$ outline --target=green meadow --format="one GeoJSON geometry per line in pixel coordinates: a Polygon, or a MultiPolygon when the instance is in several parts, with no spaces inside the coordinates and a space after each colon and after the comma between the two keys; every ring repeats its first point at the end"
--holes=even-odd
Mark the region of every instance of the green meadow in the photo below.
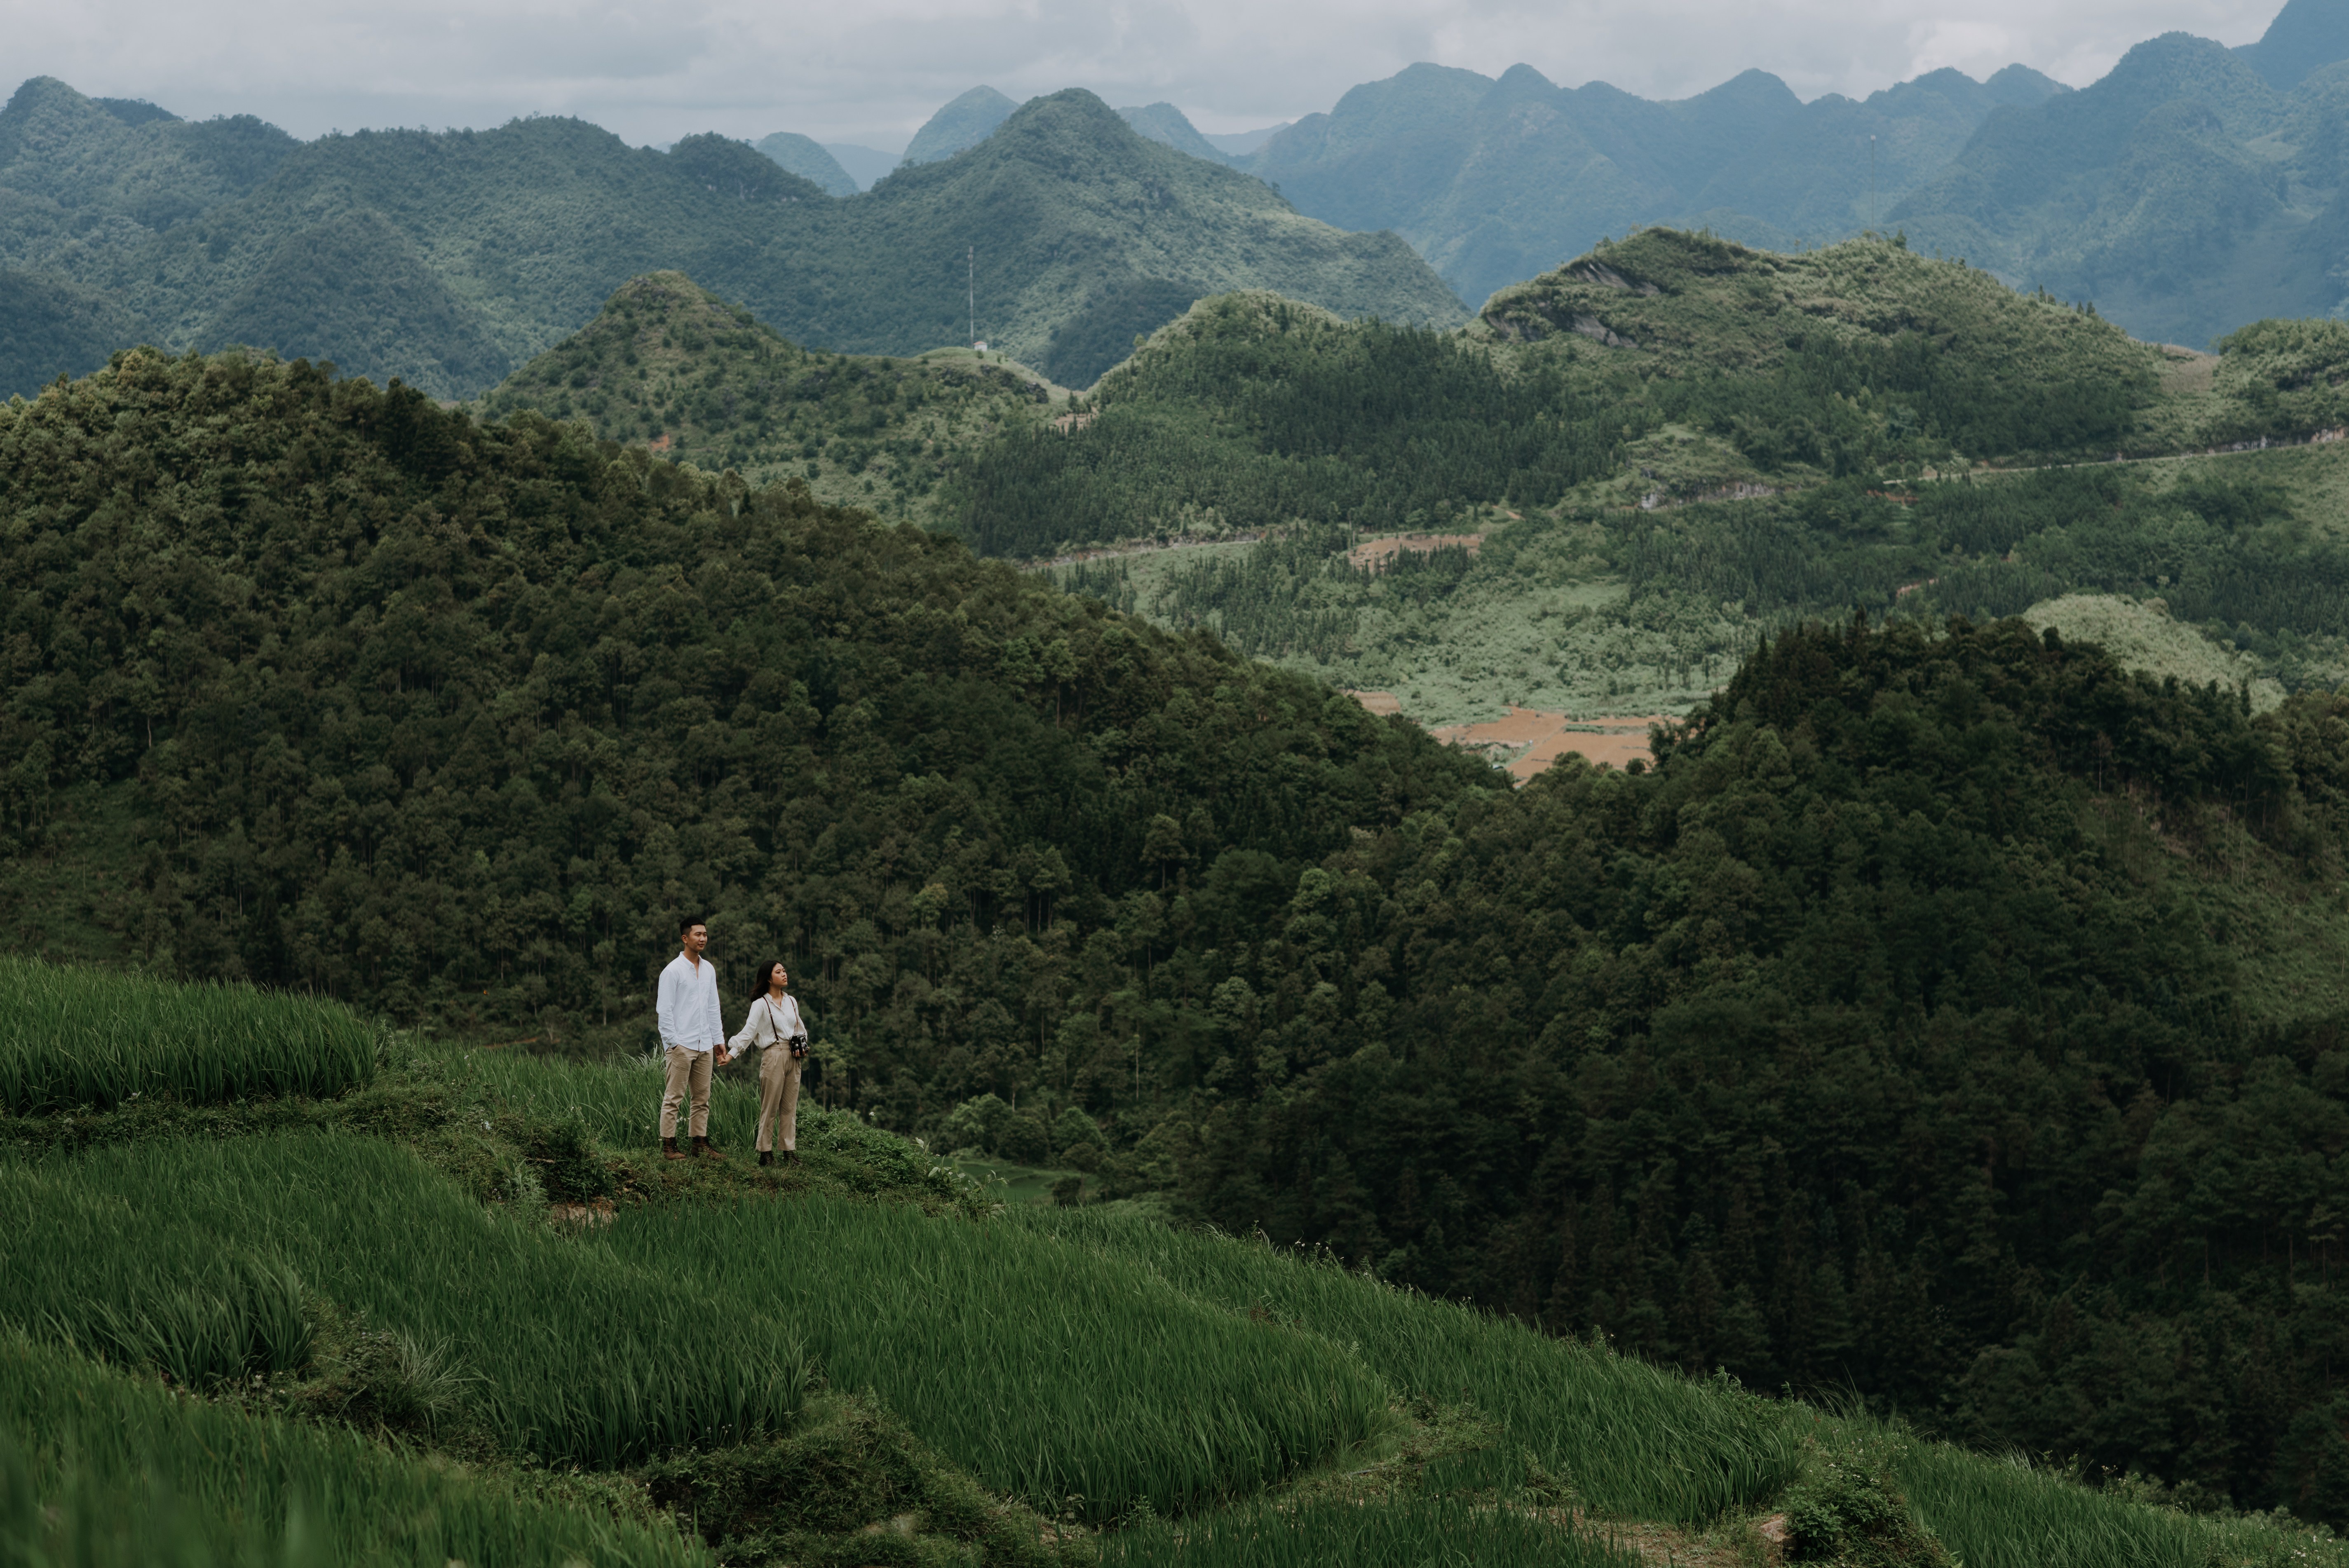
{"type": "Polygon", "coordinates": [[[11,1564],[647,1563],[1559,1564],[1621,1568],[1646,1562],[2127,1565],[2349,1563],[2331,1536],[2267,1516],[2187,1514],[2123,1485],[2093,1491],[2019,1456],[1974,1454],[1897,1426],[1682,1375],[1248,1239],[1172,1227],[1129,1203],[1014,1204],[917,1145],[815,1104],[803,1110],[802,1162],[761,1169],[744,1157],[754,1103],[746,1078],[723,1073],[713,1101],[718,1159],[664,1162],[652,1135],[659,1077],[644,1063],[603,1066],[417,1042],[325,1004],[231,987],[189,988],[27,962],[11,965],[13,1081],[42,1083],[0,1121],[0,1524],[11,1564]],[[189,1019],[117,1058],[143,1076],[135,1101],[36,1068],[122,1020],[189,1019]]]}

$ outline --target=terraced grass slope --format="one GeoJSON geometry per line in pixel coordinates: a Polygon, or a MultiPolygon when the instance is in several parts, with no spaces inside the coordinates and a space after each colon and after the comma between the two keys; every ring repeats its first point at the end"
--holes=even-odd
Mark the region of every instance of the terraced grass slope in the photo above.
{"type": "MultiPolygon", "coordinates": [[[[388,1039],[375,1085],[324,1097],[268,1095],[284,1065],[251,1068],[234,1104],[155,1095],[109,1109],[87,1104],[1,1120],[0,1522],[24,1549],[94,1564],[466,1561],[473,1564],[956,1561],[994,1564],[1403,1563],[1473,1542],[1478,1561],[1631,1568],[1665,1552],[1762,1553],[1757,1522],[1780,1513],[1812,1562],[1944,1561],[2085,1568],[2140,1563],[2330,1563],[2341,1548],[2269,1520],[2208,1520],[1637,1363],[1302,1258],[1107,1207],[1000,1213],[915,1146],[812,1107],[800,1165],[761,1171],[734,1157],[671,1166],[649,1146],[657,1076],[388,1039]],[[821,1346],[821,1372],[745,1385],[782,1345],[821,1346]]],[[[308,1003],[251,997],[255,1036],[297,1054],[308,1003]]],[[[732,1146],[750,1090],[730,1071],[718,1087],[719,1144],[732,1146]]],[[[55,977],[95,998],[128,983],[78,971],[55,977]]]]}

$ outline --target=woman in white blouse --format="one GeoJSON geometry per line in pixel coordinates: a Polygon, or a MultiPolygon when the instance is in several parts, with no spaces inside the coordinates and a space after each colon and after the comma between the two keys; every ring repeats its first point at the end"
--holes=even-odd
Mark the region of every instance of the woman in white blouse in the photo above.
{"type": "Polygon", "coordinates": [[[796,1109],[802,1068],[809,1047],[806,1030],[795,998],[787,994],[789,976],[784,964],[778,959],[760,972],[760,981],[742,1030],[727,1042],[729,1050],[737,1055],[750,1047],[761,1047],[760,1083],[761,1115],[756,1143],[760,1166],[773,1164],[773,1140],[779,1119],[785,1162],[795,1162],[796,1109]]]}

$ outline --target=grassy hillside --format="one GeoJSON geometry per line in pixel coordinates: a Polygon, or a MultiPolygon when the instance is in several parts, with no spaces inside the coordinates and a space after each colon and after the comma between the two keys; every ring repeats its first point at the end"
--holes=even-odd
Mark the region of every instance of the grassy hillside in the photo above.
{"type": "Polygon", "coordinates": [[[1449,325],[1464,314],[1443,283],[1392,236],[1345,234],[1299,215],[1258,181],[1144,139],[1091,94],[1068,92],[1030,103],[964,156],[907,169],[865,195],[839,199],[743,144],[700,135],[657,154],[576,121],[539,118],[485,132],[372,131],[300,144],[245,121],[127,123],[59,83],[39,79],[20,89],[0,125],[0,260],[98,295],[173,348],[243,343],[455,397],[473,396],[581,325],[629,277],[674,268],[743,304],[793,340],[841,352],[912,354],[968,338],[973,253],[981,335],[1019,359],[1041,361],[1056,327],[1139,282],[1179,285],[1197,295],[1237,287],[1271,287],[1342,313],[1449,325]]]}
{"type": "MultiPolygon", "coordinates": [[[[1465,1550],[1480,1563],[1625,1568],[1653,1560],[1765,1560],[1767,1529],[1809,1562],[1962,1562],[2045,1568],[2339,1563],[2339,1544],[2276,1519],[2199,1515],[1920,1439],[1913,1431],[1700,1381],[1255,1243],[1171,1228],[1113,1205],[994,1212],[913,1145],[817,1107],[803,1113],[802,1163],[762,1171],[736,1158],[669,1166],[648,1145],[657,1075],[640,1063],[588,1068],[383,1037],[371,1088],[316,1098],[248,1095],[220,1108],[168,1098],[0,1121],[0,1191],[19,1215],[0,1290],[0,1525],[42,1561],[247,1564],[367,1561],[505,1564],[949,1562],[989,1564],[1403,1563],[1465,1550]],[[655,1345],[674,1364],[678,1318],[711,1325],[689,1377],[631,1377],[630,1357],[655,1345]],[[825,1373],[730,1386],[770,1342],[788,1363],[821,1344],[825,1373]]],[[[719,1142],[736,1149],[751,1093],[731,1069],[716,1088],[719,1142]]],[[[37,981],[103,1013],[112,980],[66,970],[37,981]]],[[[273,1045],[268,1000],[254,997],[258,1039],[273,1045]]]]}

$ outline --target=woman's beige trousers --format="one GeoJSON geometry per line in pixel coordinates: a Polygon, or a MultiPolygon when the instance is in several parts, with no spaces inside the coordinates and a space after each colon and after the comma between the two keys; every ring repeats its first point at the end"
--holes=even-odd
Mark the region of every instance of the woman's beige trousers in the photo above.
{"type": "Polygon", "coordinates": [[[779,1119],[782,1149],[795,1150],[796,1111],[802,1062],[792,1054],[787,1045],[780,1041],[763,1048],[760,1072],[761,1115],[755,1149],[761,1153],[772,1150],[779,1119]]]}

